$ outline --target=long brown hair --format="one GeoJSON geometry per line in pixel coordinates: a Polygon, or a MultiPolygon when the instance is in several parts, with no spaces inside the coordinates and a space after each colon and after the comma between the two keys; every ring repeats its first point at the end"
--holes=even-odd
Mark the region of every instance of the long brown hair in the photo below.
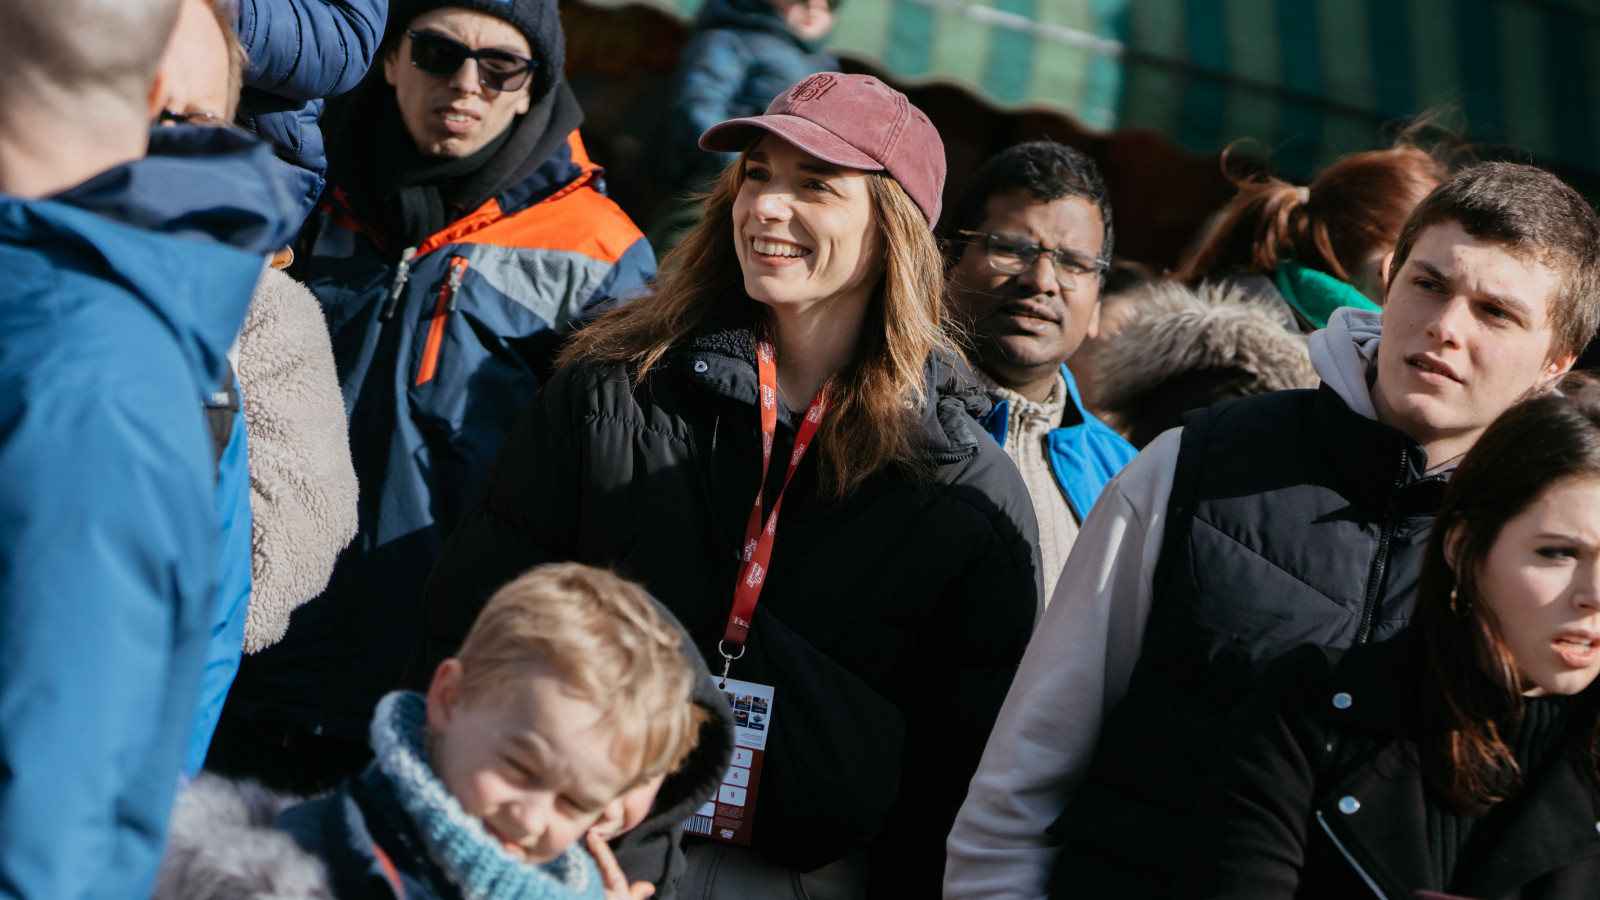
{"type": "Polygon", "coordinates": [[[1325,168],[1306,189],[1265,173],[1239,178],[1228,172],[1228,152],[1223,152],[1222,169],[1239,190],[1205,243],[1176,275],[1180,281],[1195,282],[1234,269],[1269,275],[1292,256],[1302,264],[1349,283],[1362,264],[1375,253],[1393,247],[1409,214],[1431,191],[1450,176],[1444,164],[1405,138],[1393,148],[1349,154],[1325,168]]]}
{"type": "MultiPolygon", "coordinates": [[[[945,294],[941,257],[922,211],[890,175],[869,172],[869,196],[885,250],[884,270],[872,296],[853,363],[835,377],[831,405],[817,440],[824,492],[838,500],[888,465],[899,464],[916,473],[924,473],[930,462],[918,439],[921,406],[930,400],[924,365],[935,349],[960,360],[960,353],[944,332],[945,294]]],[[[745,297],[768,328],[772,321],[769,310],[747,297],[733,239],[733,202],[744,181],[747,151],[725,170],[706,199],[703,219],[665,259],[653,294],[603,316],[573,337],[560,354],[558,365],[595,361],[625,362],[636,385],[719,304],[731,296],[745,297]]]]}
{"type": "MultiPolygon", "coordinates": [[[[1507,796],[1520,784],[1521,775],[1500,726],[1520,716],[1522,688],[1518,669],[1491,610],[1480,599],[1477,584],[1481,568],[1505,523],[1525,510],[1551,486],[1573,478],[1600,479],[1600,382],[1576,373],[1560,381],[1559,391],[1512,406],[1485,431],[1451,478],[1425,554],[1416,597],[1415,621],[1421,632],[1427,658],[1419,697],[1422,768],[1430,784],[1461,812],[1478,813],[1507,796]],[[1446,548],[1453,540],[1456,559],[1454,570],[1447,561],[1446,548]]],[[[1591,762],[1600,746],[1600,719],[1591,725],[1591,762]]]]}

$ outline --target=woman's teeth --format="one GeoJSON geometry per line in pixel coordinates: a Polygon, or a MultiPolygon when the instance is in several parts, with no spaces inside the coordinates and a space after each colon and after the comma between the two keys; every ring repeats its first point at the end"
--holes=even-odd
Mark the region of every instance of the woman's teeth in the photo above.
{"type": "Polygon", "coordinates": [[[752,245],[755,252],[764,255],[787,257],[799,257],[807,254],[811,251],[797,245],[781,242],[765,241],[758,239],[752,239],[752,245]]]}
{"type": "Polygon", "coordinates": [[[462,123],[470,123],[473,117],[463,114],[451,113],[447,113],[443,116],[446,121],[462,123]]]}

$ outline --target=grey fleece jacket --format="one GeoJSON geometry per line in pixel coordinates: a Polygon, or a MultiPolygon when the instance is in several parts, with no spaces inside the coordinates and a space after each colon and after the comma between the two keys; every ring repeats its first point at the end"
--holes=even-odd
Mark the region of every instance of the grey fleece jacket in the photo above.
{"type": "Polygon", "coordinates": [[[329,580],[336,558],[357,530],[357,483],[349,448],[347,421],[327,328],[318,302],[306,287],[277,269],[268,269],[259,281],[238,342],[237,372],[246,423],[253,526],[252,590],[246,620],[243,652],[255,653],[283,638],[293,610],[321,593],[329,580]]]}

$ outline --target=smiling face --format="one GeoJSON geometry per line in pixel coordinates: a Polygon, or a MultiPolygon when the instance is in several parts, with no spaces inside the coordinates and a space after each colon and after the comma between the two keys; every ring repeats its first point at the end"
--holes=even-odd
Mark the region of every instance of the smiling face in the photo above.
{"type": "MultiPolygon", "coordinates": [[[[1072,288],[1063,283],[1049,254],[1043,254],[1020,273],[1008,274],[994,268],[981,238],[965,246],[948,276],[952,310],[972,334],[976,362],[1003,386],[1028,393],[1027,386],[1042,381],[1052,384],[1058,367],[1089,337],[1095,336],[1099,311],[1100,276],[1093,274],[1077,278],[1072,288]]],[[[1092,264],[1102,253],[1105,226],[1098,208],[1081,197],[1067,196],[1043,203],[1025,189],[991,197],[985,206],[986,217],[973,231],[1013,236],[1050,250],[1065,248],[1078,260],[1092,264]]]]}
{"type": "MultiPolygon", "coordinates": [[[[516,91],[495,91],[480,84],[476,61],[468,60],[451,76],[427,74],[410,63],[412,38],[404,34],[383,60],[386,81],[394,86],[402,120],[421,153],[435,157],[464,158],[481,149],[510,127],[516,115],[527,112],[531,105],[530,87],[537,79],[530,78],[516,91]]],[[[525,58],[531,56],[528,40],[507,21],[486,14],[454,7],[441,7],[414,18],[406,30],[436,33],[474,49],[497,49],[525,58]]]]}
{"type": "Polygon", "coordinates": [[[1444,222],[1424,230],[1391,283],[1383,312],[1377,374],[1371,394],[1379,419],[1421,443],[1434,466],[1465,453],[1494,419],[1531,390],[1544,387],[1571,366],[1574,357],[1569,353],[1551,360],[1552,330],[1549,310],[1561,276],[1538,259],[1515,256],[1504,245],[1473,238],[1456,222],[1444,222]]]}
{"type": "Polygon", "coordinates": [[[881,234],[871,202],[868,173],[824,162],[769,134],[743,157],[744,173],[732,210],[735,248],[749,297],[782,312],[838,305],[857,311],[864,309],[884,269],[881,234]]]}
{"type": "Polygon", "coordinates": [[[1569,479],[1554,484],[1526,509],[1505,523],[1477,573],[1477,602],[1483,602],[1495,616],[1503,640],[1522,678],[1521,688],[1525,694],[1572,694],[1584,690],[1600,673],[1600,480],[1569,479]]]}
{"type": "Polygon", "coordinates": [[[613,734],[598,725],[602,712],[593,704],[565,694],[558,679],[538,668],[531,669],[518,688],[508,690],[504,699],[464,698],[458,690],[462,673],[461,664],[453,658],[440,665],[428,694],[428,726],[433,735],[432,764],[439,778],[467,813],[481,820],[489,833],[511,854],[533,865],[553,861],[607,813],[620,818],[632,777],[615,762],[613,734]]]}

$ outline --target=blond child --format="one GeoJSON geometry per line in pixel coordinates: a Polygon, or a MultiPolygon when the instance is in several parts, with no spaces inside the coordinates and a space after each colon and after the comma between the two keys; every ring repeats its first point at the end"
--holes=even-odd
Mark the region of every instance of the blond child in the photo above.
{"type": "Polygon", "coordinates": [[[379,702],[371,731],[375,762],[333,794],[289,809],[274,823],[325,865],[333,895],[343,900],[378,898],[640,898],[654,890],[647,882],[629,886],[604,842],[642,819],[665,776],[677,768],[693,748],[707,712],[691,700],[696,675],[683,634],[639,587],[607,572],[576,563],[535,568],[502,588],[483,610],[457,656],[440,663],[426,695],[395,691],[379,702]]]}

